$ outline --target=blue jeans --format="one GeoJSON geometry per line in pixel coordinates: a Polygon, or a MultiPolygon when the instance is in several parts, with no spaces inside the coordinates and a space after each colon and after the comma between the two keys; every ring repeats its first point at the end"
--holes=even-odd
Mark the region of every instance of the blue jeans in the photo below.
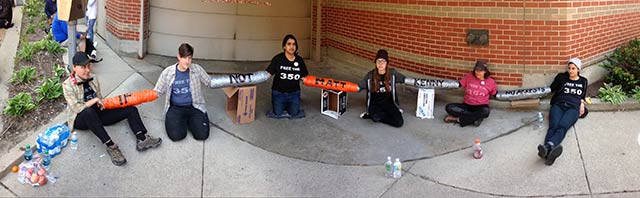
{"type": "Polygon", "coordinates": [[[577,120],[579,116],[579,110],[573,106],[569,105],[565,103],[561,103],[552,105],[549,114],[549,127],[545,138],[545,142],[552,142],[555,146],[560,145],[564,138],[569,128],[573,126],[577,120]]]}
{"type": "Polygon", "coordinates": [[[274,90],[272,90],[272,99],[273,113],[277,116],[278,116],[282,115],[284,110],[286,109],[291,116],[295,116],[299,114],[300,108],[300,99],[301,101],[300,94],[300,90],[288,93],[285,93],[274,90]]]}
{"type": "Polygon", "coordinates": [[[90,19],[86,18],[87,20],[87,38],[91,38],[91,39],[95,40],[94,37],[94,27],[96,19],[90,19]]]}

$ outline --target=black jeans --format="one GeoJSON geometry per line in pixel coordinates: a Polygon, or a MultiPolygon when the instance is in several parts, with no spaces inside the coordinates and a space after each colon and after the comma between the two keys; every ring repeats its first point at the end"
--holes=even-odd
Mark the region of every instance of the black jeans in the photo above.
{"type": "Polygon", "coordinates": [[[99,110],[95,105],[92,107],[86,108],[78,114],[74,123],[74,128],[82,130],[90,130],[104,143],[108,142],[111,139],[109,135],[106,131],[104,127],[105,126],[111,125],[123,120],[126,118],[133,133],[141,132],[146,135],[147,130],[144,125],[141,119],[138,111],[136,107],[129,107],[116,109],[106,110],[99,110]]]}
{"type": "Polygon", "coordinates": [[[483,119],[488,117],[490,113],[490,109],[488,105],[469,105],[465,103],[451,103],[447,104],[445,109],[449,115],[459,118],[459,123],[461,127],[463,127],[472,124],[479,119],[483,119]]]}
{"type": "Polygon", "coordinates": [[[404,123],[402,114],[397,106],[391,100],[385,104],[371,104],[368,111],[369,115],[374,122],[381,122],[389,125],[395,127],[401,127],[404,123]]]}
{"type": "Polygon", "coordinates": [[[187,127],[192,133],[193,137],[197,140],[206,140],[209,135],[209,121],[207,113],[204,113],[197,109],[192,106],[184,107],[177,106],[171,105],[168,110],[165,119],[165,126],[167,133],[168,137],[173,141],[177,141],[181,140],[185,138],[187,133],[187,127]]]}
{"type": "Polygon", "coordinates": [[[579,110],[573,106],[565,103],[561,103],[552,105],[549,114],[549,127],[547,133],[545,137],[545,142],[552,142],[555,146],[559,145],[564,139],[569,128],[573,126],[577,120],[579,116],[579,110]]]}

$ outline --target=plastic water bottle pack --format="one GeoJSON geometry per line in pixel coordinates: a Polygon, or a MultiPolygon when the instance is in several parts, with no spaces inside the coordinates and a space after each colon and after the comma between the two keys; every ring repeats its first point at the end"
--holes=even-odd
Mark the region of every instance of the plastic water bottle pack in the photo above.
{"type": "Polygon", "coordinates": [[[44,133],[40,133],[36,141],[37,145],[37,152],[43,153],[45,150],[49,152],[50,157],[53,158],[60,153],[62,148],[66,147],[69,137],[70,133],[70,129],[66,125],[62,124],[59,124],[54,126],[47,129],[44,133]]]}

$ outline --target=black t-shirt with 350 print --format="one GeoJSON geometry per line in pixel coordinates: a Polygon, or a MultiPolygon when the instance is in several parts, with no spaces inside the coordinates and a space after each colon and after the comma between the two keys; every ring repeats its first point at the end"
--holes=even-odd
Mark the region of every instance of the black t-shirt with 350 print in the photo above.
{"type": "Polygon", "coordinates": [[[584,99],[586,96],[588,81],[585,77],[579,76],[579,80],[570,80],[568,72],[559,73],[555,78],[550,87],[553,92],[555,92],[552,98],[551,103],[552,104],[566,103],[574,107],[579,108],[580,106],[581,99],[584,99]]]}
{"type": "Polygon", "coordinates": [[[287,93],[296,91],[300,90],[300,84],[299,79],[308,75],[308,71],[302,57],[296,55],[294,61],[289,61],[286,57],[284,52],[277,55],[272,59],[270,64],[266,70],[268,72],[274,77],[272,89],[280,92],[287,93]]]}

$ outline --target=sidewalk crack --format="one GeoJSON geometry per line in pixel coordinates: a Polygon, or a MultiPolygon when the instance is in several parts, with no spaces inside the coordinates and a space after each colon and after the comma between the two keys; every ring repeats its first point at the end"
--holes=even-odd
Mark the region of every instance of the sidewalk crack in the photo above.
{"type": "MultiPolygon", "coordinates": [[[[392,188],[393,188],[395,184],[399,182],[402,178],[403,177],[396,179],[395,180],[385,191],[381,193],[378,197],[381,198],[392,188]]],[[[415,163],[411,163],[411,165],[405,170],[407,171],[403,171],[403,175],[404,177],[406,173],[407,174],[415,175],[409,172],[410,170],[416,163],[414,162],[415,163]]]]}
{"type": "Polygon", "coordinates": [[[584,159],[580,143],[578,136],[576,127],[574,126],[573,128],[574,134],[576,141],[578,149],[580,156],[581,161],[583,168],[584,173],[587,184],[587,185],[589,192],[590,195],[593,196],[593,192],[592,191],[591,186],[586,168],[584,159]]]}
{"type": "Polygon", "coordinates": [[[1,186],[9,192],[14,196],[17,197],[21,197],[19,196],[5,185],[4,183],[0,182],[0,186],[1,186]]]}

